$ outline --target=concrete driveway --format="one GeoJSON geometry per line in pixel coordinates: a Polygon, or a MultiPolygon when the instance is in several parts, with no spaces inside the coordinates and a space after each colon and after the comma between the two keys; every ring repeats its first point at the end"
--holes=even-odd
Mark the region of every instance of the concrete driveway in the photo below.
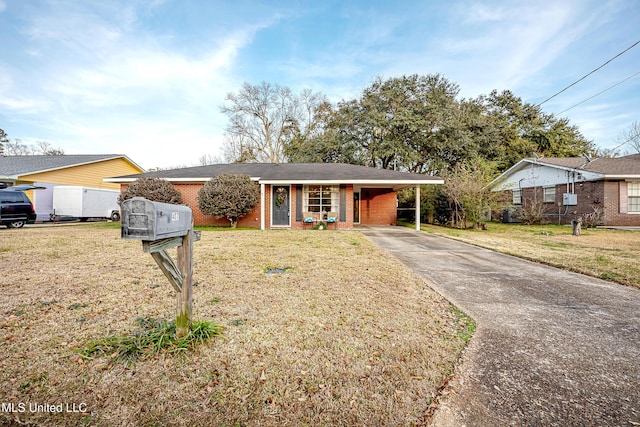
{"type": "Polygon", "coordinates": [[[432,420],[432,426],[640,426],[640,290],[522,260],[451,240],[400,227],[361,229],[366,236],[423,277],[428,284],[477,322],[477,330],[464,353],[458,372],[440,399],[440,406],[432,420]]]}

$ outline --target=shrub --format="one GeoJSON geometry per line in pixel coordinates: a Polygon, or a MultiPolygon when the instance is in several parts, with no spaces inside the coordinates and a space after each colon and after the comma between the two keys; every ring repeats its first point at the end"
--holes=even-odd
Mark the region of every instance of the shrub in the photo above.
{"type": "Polygon", "coordinates": [[[174,204],[182,204],[182,197],[180,192],[167,180],[159,178],[148,178],[139,178],[129,185],[129,186],[118,198],[118,203],[121,204],[125,200],[135,197],[141,197],[158,202],[174,204]]]}
{"type": "Polygon", "coordinates": [[[252,211],[259,199],[259,189],[257,185],[251,181],[249,175],[235,174],[221,174],[209,180],[200,190],[198,194],[198,201],[200,210],[204,213],[219,218],[223,217],[229,220],[232,228],[235,228],[239,219],[252,211]]]}
{"type": "Polygon", "coordinates": [[[521,214],[521,220],[523,224],[532,225],[537,225],[545,223],[545,211],[544,204],[541,199],[535,197],[532,199],[523,199],[521,214]]]}

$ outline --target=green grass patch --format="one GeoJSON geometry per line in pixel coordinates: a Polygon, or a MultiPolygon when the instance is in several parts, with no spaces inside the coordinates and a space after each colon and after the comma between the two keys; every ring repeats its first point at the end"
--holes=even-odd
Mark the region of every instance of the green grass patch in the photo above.
{"type": "Polygon", "coordinates": [[[573,236],[571,227],[562,225],[537,225],[507,224],[492,222],[487,224],[487,230],[463,230],[425,224],[421,224],[421,230],[437,235],[458,240],[488,249],[576,272],[617,282],[622,284],[640,287],[640,264],[634,262],[640,255],[640,249],[637,244],[638,230],[583,229],[582,236],[573,236]]]}
{"type": "Polygon", "coordinates": [[[128,367],[140,359],[164,352],[169,353],[176,353],[190,350],[211,338],[222,335],[222,327],[205,320],[198,320],[193,322],[188,334],[183,337],[176,337],[176,323],[150,318],[139,318],[135,320],[138,327],[131,335],[110,335],[106,337],[90,341],[79,351],[82,358],[91,360],[101,357],[110,356],[113,362],[121,363],[128,367]]]}
{"type": "Polygon", "coordinates": [[[463,312],[456,307],[452,306],[450,311],[456,316],[458,323],[464,328],[458,332],[458,337],[462,339],[466,344],[471,338],[476,328],[476,324],[474,320],[468,316],[463,312]]]}

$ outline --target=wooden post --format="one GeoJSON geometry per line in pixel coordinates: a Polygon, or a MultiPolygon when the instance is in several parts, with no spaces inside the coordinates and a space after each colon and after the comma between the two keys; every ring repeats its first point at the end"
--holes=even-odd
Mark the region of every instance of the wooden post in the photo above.
{"type": "Polygon", "coordinates": [[[143,241],[143,251],[151,254],[154,259],[173,287],[176,293],[176,336],[182,337],[188,334],[192,319],[192,305],[193,293],[192,288],[193,282],[192,278],[193,274],[193,243],[201,239],[201,231],[194,231],[192,226],[186,235],[182,237],[169,238],[152,241],[143,241]],[[165,249],[177,247],[177,261],[175,264],[165,249]]]}
{"type": "Polygon", "coordinates": [[[192,226],[187,234],[183,238],[182,245],[177,248],[177,265],[182,277],[182,284],[180,292],[176,292],[176,333],[178,337],[183,337],[187,335],[191,326],[192,316],[192,300],[193,294],[192,290],[193,280],[193,250],[194,234],[192,226]]]}

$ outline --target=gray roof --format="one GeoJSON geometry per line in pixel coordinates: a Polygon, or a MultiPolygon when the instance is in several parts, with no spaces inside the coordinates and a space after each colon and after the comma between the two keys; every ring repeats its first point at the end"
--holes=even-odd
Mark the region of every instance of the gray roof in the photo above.
{"type": "Polygon", "coordinates": [[[293,183],[318,182],[330,182],[353,183],[362,182],[370,183],[374,182],[400,184],[437,184],[442,182],[441,177],[379,169],[349,164],[333,163],[233,163],[231,164],[220,164],[150,172],[141,174],[129,175],[106,179],[110,182],[129,182],[141,177],[157,177],[176,182],[203,182],[222,173],[246,174],[254,179],[264,183],[288,182],[293,183]]]}
{"type": "Polygon", "coordinates": [[[588,159],[584,157],[550,158],[526,158],[521,160],[493,180],[488,186],[494,188],[507,180],[511,175],[532,164],[540,165],[568,170],[583,171],[592,173],[595,178],[589,178],[594,180],[609,179],[613,180],[632,179],[636,179],[640,178],[640,153],[621,157],[588,159]]]}
{"type": "Polygon", "coordinates": [[[636,154],[627,156],[610,158],[595,158],[588,161],[584,157],[561,158],[542,158],[538,160],[538,163],[546,164],[568,168],[584,170],[584,171],[598,173],[606,175],[614,175],[618,176],[625,175],[640,175],[640,154],[636,154]]]}
{"type": "Polygon", "coordinates": [[[33,155],[11,156],[0,156],[0,177],[7,177],[16,179],[20,176],[54,170],[118,158],[125,158],[130,161],[126,156],[119,154],[103,154],[99,155],[33,155]]]}

